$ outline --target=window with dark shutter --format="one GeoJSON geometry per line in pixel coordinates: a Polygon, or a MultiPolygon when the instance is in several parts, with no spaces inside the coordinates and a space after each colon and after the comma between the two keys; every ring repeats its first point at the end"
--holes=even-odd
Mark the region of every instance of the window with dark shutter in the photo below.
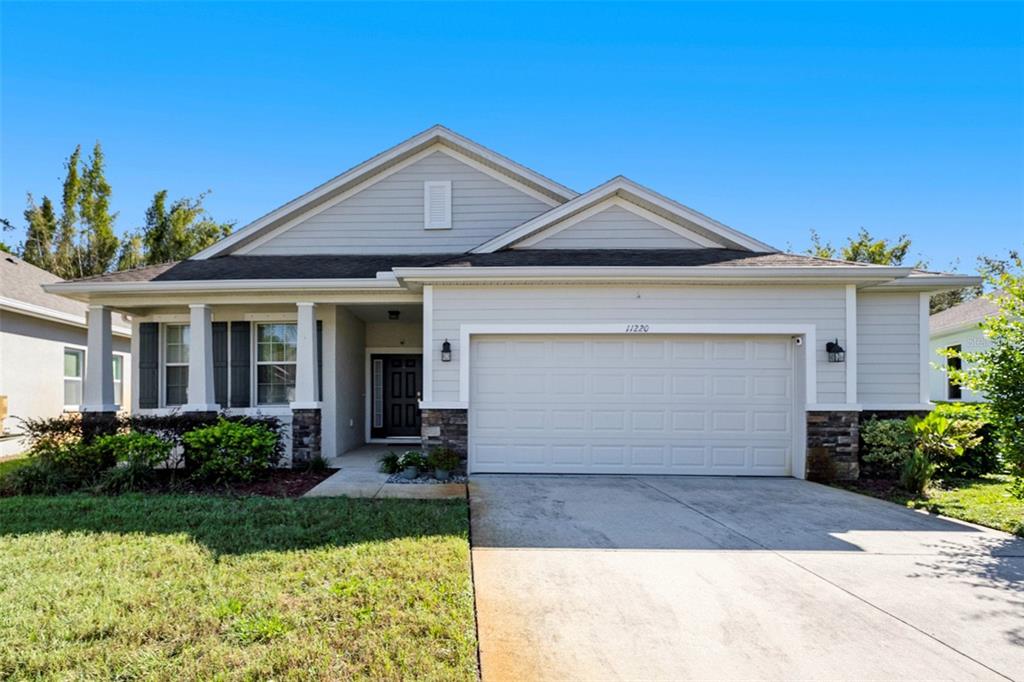
{"type": "Polygon", "coordinates": [[[139,407],[143,409],[159,407],[159,324],[146,322],[139,325],[139,356],[138,361],[139,383],[139,407]]]}
{"type": "Polygon", "coordinates": [[[230,322],[230,384],[229,403],[231,407],[250,407],[250,358],[251,354],[250,345],[250,323],[245,321],[230,322]]]}

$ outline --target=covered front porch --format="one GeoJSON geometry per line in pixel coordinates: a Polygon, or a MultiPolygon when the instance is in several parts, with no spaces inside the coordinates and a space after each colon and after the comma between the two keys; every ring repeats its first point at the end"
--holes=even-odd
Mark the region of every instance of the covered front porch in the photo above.
{"type": "Polygon", "coordinates": [[[176,412],[225,412],[229,414],[276,417],[281,421],[286,445],[285,463],[298,466],[320,457],[329,460],[371,443],[407,447],[420,445],[420,401],[423,391],[423,309],[421,297],[405,293],[387,296],[325,296],[287,302],[259,297],[249,301],[179,299],[165,303],[123,302],[95,303],[90,306],[84,412],[94,421],[113,411],[113,385],[109,357],[111,350],[110,314],[113,309],[130,315],[132,326],[132,411],[143,414],[170,414],[176,412]]]}

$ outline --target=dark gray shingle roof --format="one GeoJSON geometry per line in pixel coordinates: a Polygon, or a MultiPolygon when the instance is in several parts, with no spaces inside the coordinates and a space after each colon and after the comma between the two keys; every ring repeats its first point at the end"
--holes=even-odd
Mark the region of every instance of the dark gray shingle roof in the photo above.
{"type": "Polygon", "coordinates": [[[116,282],[282,279],[328,279],[373,278],[377,273],[403,267],[556,267],[560,266],[625,267],[687,267],[710,266],[753,267],[829,267],[859,265],[851,263],[783,253],[758,253],[730,249],[709,248],[670,250],[508,250],[486,254],[361,255],[243,256],[227,256],[203,260],[187,260],[107,274],[75,281],[116,282]]]}

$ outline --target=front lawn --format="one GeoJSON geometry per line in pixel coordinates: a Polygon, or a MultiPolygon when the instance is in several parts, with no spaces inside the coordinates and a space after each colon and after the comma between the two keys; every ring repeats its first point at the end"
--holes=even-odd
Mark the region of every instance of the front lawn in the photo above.
{"type": "Polygon", "coordinates": [[[927,498],[916,497],[890,484],[882,485],[868,481],[855,483],[850,486],[853,490],[869,494],[917,509],[921,509],[1024,536],[1024,501],[1014,497],[1009,493],[1008,486],[1011,479],[1007,476],[990,475],[976,479],[959,479],[937,482],[932,485],[927,498]]]}
{"type": "Polygon", "coordinates": [[[469,561],[467,504],[463,501],[369,500],[341,498],[293,499],[169,495],[105,497],[72,495],[52,497],[15,497],[0,499],[0,678],[125,679],[340,679],[345,678],[474,680],[477,675],[473,599],[469,561]]]}

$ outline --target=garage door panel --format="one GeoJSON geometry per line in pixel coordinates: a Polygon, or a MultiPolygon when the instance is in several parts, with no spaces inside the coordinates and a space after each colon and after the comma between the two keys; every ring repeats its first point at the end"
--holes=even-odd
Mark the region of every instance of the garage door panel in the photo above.
{"type": "Polygon", "coordinates": [[[745,474],[754,475],[789,475],[794,429],[794,356],[789,338],[633,337],[532,337],[517,339],[477,336],[471,345],[470,439],[472,472],[745,474]]]}

